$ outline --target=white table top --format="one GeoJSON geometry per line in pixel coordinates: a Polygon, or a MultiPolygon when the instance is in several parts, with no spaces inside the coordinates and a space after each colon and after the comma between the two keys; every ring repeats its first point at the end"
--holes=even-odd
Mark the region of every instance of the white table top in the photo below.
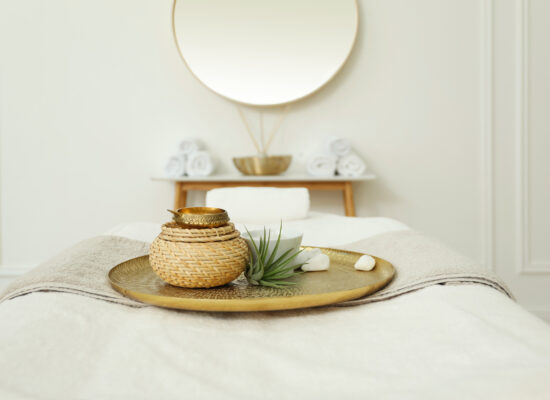
{"type": "Polygon", "coordinates": [[[153,176],[152,179],[156,181],[185,182],[260,182],[264,181],[283,182],[303,181],[318,182],[345,181],[364,181],[373,180],[377,177],[373,174],[366,174],[357,177],[343,176],[338,176],[320,177],[301,174],[302,175],[294,174],[282,175],[254,176],[231,174],[227,174],[225,175],[214,175],[202,177],[190,177],[186,176],[179,178],[172,178],[160,176],[153,176]]]}

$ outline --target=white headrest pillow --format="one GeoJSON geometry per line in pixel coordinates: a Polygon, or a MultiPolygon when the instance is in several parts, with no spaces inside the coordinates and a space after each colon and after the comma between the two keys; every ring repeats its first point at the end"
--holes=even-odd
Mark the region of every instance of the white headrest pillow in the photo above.
{"type": "Polygon", "coordinates": [[[206,205],[209,207],[216,207],[224,209],[228,212],[230,218],[233,222],[242,223],[263,224],[307,218],[310,205],[309,191],[305,188],[285,188],[263,187],[237,187],[235,188],[223,188],[210,190],[206,196],[206,205]]]}

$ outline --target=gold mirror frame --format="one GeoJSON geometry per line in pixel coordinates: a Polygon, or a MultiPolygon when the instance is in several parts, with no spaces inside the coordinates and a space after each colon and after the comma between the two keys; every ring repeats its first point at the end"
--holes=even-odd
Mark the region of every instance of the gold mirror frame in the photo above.
{"type": "Polygon", "coordinates": [[[306,98],[317,92],[331,82],[334,78],[342,69],[349,59],[357,41],[359,22],[359,8],[357,0],[353,0],[355,8],[355,14],[353,38],[346,55],[340,64],[324,82],[308,92],[300,96],[294,97],[287,101],[283,101],[271,103],[256,103],[239,100],[223,94],[217,91],[198,77],[184,57],[181,47],[178,40],[175,21],[176,17],[176,8],[178,0],[174,0],[172,5],[171,16],[172,33],[175,45],[179,55],[184,64],[194,77],[204,86],[216,94],[228,100],[244,105],[262,107],[270,107],[293,103],[306,98]]]}

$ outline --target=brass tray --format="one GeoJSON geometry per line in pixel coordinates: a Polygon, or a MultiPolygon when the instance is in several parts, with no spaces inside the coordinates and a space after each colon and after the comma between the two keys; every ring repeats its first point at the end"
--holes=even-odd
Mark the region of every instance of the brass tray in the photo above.
{"type": "Polygon", "coordinates": [[[375,257],[376,265],[372,271],[356,271],[353,266],[362,253],[325,248],[320,249],[330,257],[331,263],[329,271],[308,272],[292,278],[297,285],[280,289],[249,285],[243,276],[227,285],[206,289],[189,289],[172,286],[159,279],[151,268],[148,256],[138,257],[119,264],[110,270],[108,276],[113,288],[126,296],[139,301],[162,307],[188,310],[234,312],[283,310],[313,307],[337,303],[358,298],[379,290],[391,281],[395,273],[394,268],[388,261],[375,257]]]}

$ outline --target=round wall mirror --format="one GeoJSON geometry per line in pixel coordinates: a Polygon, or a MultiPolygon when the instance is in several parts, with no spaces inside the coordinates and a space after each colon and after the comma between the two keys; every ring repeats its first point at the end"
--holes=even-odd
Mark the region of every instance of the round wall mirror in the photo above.
{"type": "Polygon", "coordinates": [[[358,12],[356,0],[175,0],[173,10],[173,25],[174,35],[179,52],[192,73],[206,86],[221,96],[245,104],[263,106],[284,104],[300,99],[318,90],[336,74],[347,60],[356,38],[358,23],[358,12]]]}

